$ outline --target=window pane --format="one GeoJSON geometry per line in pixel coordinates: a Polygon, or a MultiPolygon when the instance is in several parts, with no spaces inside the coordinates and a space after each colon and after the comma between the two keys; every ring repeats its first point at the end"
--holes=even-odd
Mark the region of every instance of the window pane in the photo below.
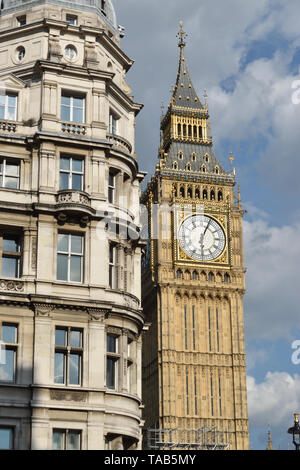
{"type": "Polygon", "coordinates": [[[63,106],[62,104],[61,109],[61,120],[65,120],[69,121],[71,120],[70,117],[70,108],[66,106],[63,106]]]}
{"type": "Polygon", "coordinates": [[[81,433],[78,431],[69,431],[68,434],[68,444],[67,449],[70,450],[80,450],[80,441],[81,433]]]}
{"type": "Polygon", "coordinates": [[[82,264],[82,260],[80,256],[71,256],[70,269],[70,281],[77,282],[81,282],[82,280],[81,268],[82,264]]]}
{"type": "Polygon", "coordinates": [[[6,343],[16,343],[17,341],[17,326],[11,325],[2,325],[2,341],[6,343]]]}
{"type": "Polygon", "coordinates": [[[69,359],[69,383],[72,385],[79,385],[80,383],[80,370],[81,356],[76,354],[70,354],[69,359]]]}
{"type": "Polygon", "coordinates": [[[66,254],[69,250],[68,249],[68,245],[69,235],[67,234],[60,234],[62,233],[58,234],[58,251],[61,252],[66,252],[66,254]]]}
{"type": "Polygon", "coordinates": [[[82,335],[81,331],[71,330],[70,335],[70,346],[73,347],[81,347],[81,341],[82,335]]]}
{"type": "Polygon", "coordinates": [[[66,106],[70,107],[70,101],[71,97],[66,95],[62,95],[61,100],[61,104],[66,106]]]}
{"type": "Polygon", "coordinates": [[[77,174],[72,174],[72,189],[75,190],[82,190],[82,176],[77,174]]]}
{"type": "Polygon", "coordinates": [[[64,255],[58,254],[57,261],[57,280],[61,280],[66,281],[68,280],[68,255],[64,255]]]}
{"type": "Polygon", "coordinates": [[[75,108],[79,108],[83,109],[84,99],[82,98],[77,97],[73,97],[73,105],[75,108]]]}
{"type": "Polygon", "coordinates": [[[5,362],[4,364],[0,363],[0,381],[6,381],[13,382],[14,380],[15,359],[15,352],[16,351],[5,348],[5,362]]]}
{"type": "Polygon", "coordinates": [[[9,429],[0,428],[0,449],[3,450],[8,450],[13,448],[12,441],[13,434],[13,430],[8,428],[9,429]]]}
{"type": "Polygon", "coordinates": [[[5,106],[6,99],[6,95],[2,93],[0,93],[0,106],[5,106]]]}
{"type": "Polygon", "coordinates": [[[7,110],[7,119],[10,120],[15,120],[16,118],[16,109],[11,107],[8,107],[7,110]]]}
{"type": "Polygon", "coordinates": [[[114,360],[110,358],[107,358],[107,388],[111,389],[115,389],[115,368],[116,364],[114,360]]]}
{"type": "Polygon", "coordinates": [[[83,168],[83,160],[79,159],[73,159],[72,162],[72,171],[77,172],[82,172],[83,168]]]}
{"type": "Polygon", "coordinates": [[[110,173],[109,174],[109,186],[114,186],[114,174],[110,173]]]}
{"type": "Polygon", "coordinates": [[[18,189],[19,185],[19,179],[17,178],[10,177],[6,176],[5,178],[5,182],[4,186],[9,189],[18,189]]]}
{"type": "Polygon", "coordinates": [[[15,177],[19,176],[19,164],[14,163],[6,161],[6,175],[12,176],[16,176],[15,177]]]}
{"type": "Polygon", "coordinates": [[[65,432],[56,430],[57,431],[53,431],[53,449],[56,450],[65,450],[65,432]]]}
{"type": "Polygon", "coordinates": [[[17,239],[11,238],[3,238],[3,251],[18,252],[19,252],[19,243],[17,239]]]}
{"type": "Polygon", "coordinates": [[[74,108],[73,111],[73,119],[72,121],[80,123],[83,123],[84,121],[83,114],[83,110],[78,108],[74,108]]]}
{"type": "Polygon", "coordinates": [[[0,118],[3,119],[5,118],[5,107],[1,105],[0,106],[0,118]]]}
{"type": "Polygon", "coordinates": [[[111,335],[107,335],[107,351],[109,352],[116,353],[117,351],[117,338],[115,336],[111,335]]]}
{"type": "Polygon", "coordinates": [[[70,189],[69,186],[69,174],[67,173],[60,173],[60,182],[59,189],[62,190],[66,189],[70,189]]]}
{"type": "Polygon", "coordinates": [[[16,105],[16,101],[17,99],[16,95],[8,95],[8,106],[10,107],[14,107],[15,109],[16,105]]]}
{"type": "Polygon", "coordinates": [[[67,330],[58,328],[56,328],[55,333],[55,345],[58,346],[67,346],[67,330]]]}
{"type": "Polygon", "coordinates": [[[5,277],[15,278],[19,277],[19,260],[15,258],[3,256],[2,259],[2,275],[5,277]]]}
{"type": "Polygon", "coordinates": [[[64,384],[65,382],[65,354],[56,352],[55,355],[55,363],[54,378],[54,382],[58,384],[64,384]]]}
{"type": "Polygon", "coordinates": [[[76,253],[81,254],[82,252],[82,236],[71,235],[71,251],[72,253],[76,253]]]}
{"type": "Polygon", "coordinates": [[[70,169],[70,158],[66,157],[61,157],[60,160],[60,168],[61,170],[65,170],[69,171],[70,169]]]}

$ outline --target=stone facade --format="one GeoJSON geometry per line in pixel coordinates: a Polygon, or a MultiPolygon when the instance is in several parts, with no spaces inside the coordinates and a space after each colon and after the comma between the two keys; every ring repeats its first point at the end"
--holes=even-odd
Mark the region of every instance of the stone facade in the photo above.
{"type": "Polygon", "coordinates": [[[2,357],[0,364],[0,443],[7,442],[15,449],[50,449],[55,448],[106,449],[135,448],[140,446],[141,418],[141,332],[144,322],[141,307],[140,268],[141,246],[128,234],[128,227],[137,232],[139,225],[139,184],[144,176],[138,169],[134,147],[135,118],[142,106],[133,101],[125,76],[133,62],[120,48],[120,38],[111,2],[89,1],[5,1],[0,20],[0,248],[1,252],[0,305],[0,334],[2,357]]]}

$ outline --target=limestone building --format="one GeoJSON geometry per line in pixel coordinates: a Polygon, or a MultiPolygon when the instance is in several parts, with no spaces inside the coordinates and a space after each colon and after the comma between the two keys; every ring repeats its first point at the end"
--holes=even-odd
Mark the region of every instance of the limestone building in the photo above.
{"type": "Polygon", "coordinates": [[[245,274],[243,250],[242,218],[243,214],[239,193],[235,193],[235,171],[225,171],[217,159],[213,149],[207,102],[201,103],[190,78],[185,55],[185,34],[181,26],[179,37],[180,58],[177,79],[168,109],[161,122],[162,141],[156,171],[143,196],[143,203],[148,207],[150,237],[143,265],[142,292],[145,319],[150,326],[143,339],[143,399],[145,406],[145,428],[152,428],[145,435],[145,446],[154,449],[181,448],[201,448],[249,449],[244,339],[243,298],[245,290],[245,274]]]}
{"type": "Polygon", "coordinates": [[[140,336],[143,320],[140,298],[140,264],[141,248],[128,229],[135,233],[139,224],[139,184],[143,177],[138,168],[134,147],[134,123],[142,106],[134,102],[125,75],[134,62],[121,50],[119,29],[111,0],[2,0],[0,21],[0,342],[0,448],[29,449],[131,449],[139,446],[141,427],[141,346],[140,336]]]}

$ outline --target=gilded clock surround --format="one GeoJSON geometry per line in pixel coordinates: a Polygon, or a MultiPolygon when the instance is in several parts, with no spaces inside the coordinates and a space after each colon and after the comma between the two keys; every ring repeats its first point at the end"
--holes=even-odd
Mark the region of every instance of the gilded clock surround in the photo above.
{"type": "Polygon", "coordinates": [[[150,254],[148,267],[142,277],[142,295],[144,312],[149,328],[144,334],[143,369],[143,397],[145,405],[144,416],[146,428],[196,430],[206,426],[230,433],[229,449],[249,449],[243,309],[243,298],[245,291],[245,274],[243,246],[242,218],[244,214],[241,203],[240,190],[235,193],[236,179],[230,156],[231,169],[226,171],[215,156],[210,130],[208,104],[200,101],[191,81],[184,52],[185,46],[185,35],[181,25],[179,35],[180,52],[177,79],[167,112],[161,119],[161,145],[156,170],[142,198],[142,203],[147,206],[149,217],[150,254]],[[181,249],[177,235],[181,222],[194,213],[214,218],[225,233],[225,248],[218,258],[207,262],[194,260],[181,249]]]}

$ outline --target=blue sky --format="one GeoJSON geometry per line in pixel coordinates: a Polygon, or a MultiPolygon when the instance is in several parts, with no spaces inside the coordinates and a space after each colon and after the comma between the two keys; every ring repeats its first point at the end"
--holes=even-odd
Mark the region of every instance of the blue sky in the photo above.
{"type": "Polygon", "coordinates": [[[247,211],[244,224],[247,293],[245,297],[245,324],[251,449],[265,449],[267,442],[267,425],[271,426],[273,441],[275,448],[287,449],[291,442],[286,430],[293,422],[293,413],[300,410],[300,366],[292,363],[292,342],[300,338],[300,321],[298,295],[300,284],[299,268],[300,258],[300,106],[295,99],[298,85],[295,81],[300,79],[300,34],[299,30],[300,4],[298,0],[185,0],[184,4],[178,0],[113,0],[119,23],[127,29],[121,46],[135,62],[126,79],[132,87],[135,100],[144,104],[144,108],[137,120],[136,133],[136,151],[139,157],[140,169],[152,174],[156,163],[159,140],[159,122],[162,102],[168,107],[170,91],[176,80],[178,57],[176,33],[181,19],[188,34],[186,52],[190,73],[200,100],[207,89],[214,146],[218,159],[229,170],[229,151],[233,152],[244,206],[247,211]]]}

